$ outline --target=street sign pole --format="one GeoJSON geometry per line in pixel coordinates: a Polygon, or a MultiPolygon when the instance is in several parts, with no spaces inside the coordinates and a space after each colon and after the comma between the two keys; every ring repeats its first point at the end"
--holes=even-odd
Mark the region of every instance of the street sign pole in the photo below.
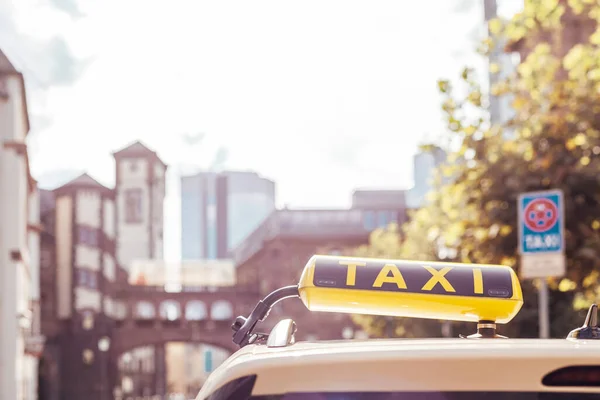
{"type": "Polygon", "coordinates": [[[538,279],[538,301],[539,323],[539,337],[545,339],[549,338],[549,298],[548,287],[546,279],[538,279]]]}
{"type": "Polygon", "coordinates": [[[520,274],[522,279],[538,279],[538,287],[539,333],[540,338],[549,338],[550,334],[549,307],[549,294],[547,282],[548,277],[563,277],[566,272],[566,261],[564,251],[564,203],[562,190],[550,190],[549,191],[524,193],[519,196],[518,203],[519,249],[521,257],[521,263],[520,274]]]}

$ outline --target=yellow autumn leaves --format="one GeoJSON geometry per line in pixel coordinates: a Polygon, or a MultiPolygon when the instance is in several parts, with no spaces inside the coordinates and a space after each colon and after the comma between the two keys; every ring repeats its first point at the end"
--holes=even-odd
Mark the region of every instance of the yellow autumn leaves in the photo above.
{"type": "MultiPolygon", "coordinates": [[[[541,33],[562,32],[560,22],[566,12],[585,15],[600,22],[600,0],[568,0],[569,11],[560,0],[526,0],[523,11],[507,22],[497,19],[489,22],[489,30],[493,37],[485,39],[481,47],[487,51],[498,45],[523,40],[528,51],[527,59],[522,60],[516,72],[494,85],[489,92],[482,89],[471,69],[464,68],[456,85],[464,85],[466,90],[453,90],[454,81],[443,79],[437,82],[442,98],[442,108],[450,136],[460,141],[449,155],[448,162],[439,169],[434,192],[428,193],[426,206],[411,213],[411,220],[402,227],[393,226],[373,232],[369,244],[353,251],[354,255],[424,260],[442,259],[449,261],[504,264],[518,269],[516,197],[521,192],[562,184],[569,192],[571,183],[581,177],[582,186],[593,185],[594,177],[600,176],[600,78],[600,30],[594,31],[588,42],[581,43],[562,53],[556,51],[555,35],[541,33]],[[514,117],[502,125],[494,125],[481,116],[487,113],[487,96],[510,96],[514,117]],[[551,38],[550,43],[535,43],[535,37],[551,38]],[[467,93],[459,97],[454,92],[467,93]]],[[[576,249],[569,256],[569,277],[549,281],[552,290],[577,293],[573,306],[579,309],[600,298],[600,215],[576,214],[567,218],[571,224],[567,236],[579,235],[576,249]],[[579,259],[574,254],[593,254],[597,251],[598,257],[579,259]]],[[[413,335],[421,322],[411,321],[406,323],[396,322],[395,331],[413,335]]],[[[379,333],[382,328],[382,319],[362,320],[363,325],[373,324],[379,333]]],[[[593,197],[600,202],[600,180],[591,190],[593,197]]],[[[501,73],[499,64],[491,64],[490,73],[501,73]]]]}

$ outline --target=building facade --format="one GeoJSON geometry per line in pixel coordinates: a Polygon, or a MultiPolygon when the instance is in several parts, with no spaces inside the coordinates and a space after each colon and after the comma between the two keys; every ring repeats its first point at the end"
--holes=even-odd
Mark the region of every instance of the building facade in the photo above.
{"type": "Polygon", "coordinates": [[[103,341],[107,341],[113,319],[124,312],[124,304],[116,301],[115,294],[118,281],[124,278],[116,259],[115,194],[113,190],[101,185],[86,173],[50,192],[44,191],[42,213],[45,229],[42,239],[42,281],[41,286],[44,305],[42,327],[48,340],[40,373],[40,397],[45,399],[76,398],[107,398],[111,390],[107,385],[95,388],[88,388],[83,378],[109,374],[107,349],[102,346],[103,341]],[[68,381],[75,374],[79,374],[80,380],[68,381]]]}
{"type": "Polygon", "coordinates": [[[400,225],[407,221],[406,190],[355,190],[352,195],[352,209],[364,211],[363,227],[368,230],[372,230],[385,227],[391,223],[396,223],[400,225]]]}
{"type": "MultiPolygon", "coordinates": [[[[43,226],[40,251],[42,311],[41,328],[47,339],[40,368],[39,398],[52,400],[86,398],[91,399],[112,399],[120,371],[115,368],[111,345],[114,330],[131,309],[122,293],[128,284],[128,266],[137,259],[161,258],[163,254],[163,202],[165,194],[165,165],[156,154],[141,143],[137,142],[113,154],[117,165],[115,189],[105,187],[86,173],[51,191],[41,191],[39,213],[43,226]],[[88,382],[99,382],[91,388],[88,382]]],[[[143,348],[121,354],[122,365],[128,374],[133,370],[136,374],[133,383],[137,386],[156,382],[156,355],[152,346],[150,350],[143,348]],[[147,371],[147,364],[152,364],[151,372],[147,371]]]]}
{"type": "Polygon", "coordinates": [[[253,172],[235,171],[226,171],[222,172],[203,172],[181,178],[182,260],[203,259],[227,259],[229,252],[257,227],[275,208],[275,185],[273,181],[264,178],[253,172]]]}
{"type": "MultiPolygon", "coordinates": [[[[358,190],[353,195],[353,208],[345,210],[273,210],[230,254],[236,268],[222,260],[207,260],[204,271],[191,261],[183,262],[182,279],[186,282],[197,282],[196,286],[185,287],[179,292],[166,291],[155,279],[130,280],[131,274],[135,275],[136,260],[160,259],[163,250],[151,244],[160,243],[162,224],[159,218],[164,192],[156,182],[165,168],[155,154],[139,143],[114,154],[117,165],[116,188],[107,188],[85,174],[52,191],[42,191],[40,213],[45,229],[41,237],[42,288],[43,308],[42,330],[48,338],[40,368],[40,391],[42,399],[57,400],[65,398],[116,399],[155,395],[164,396],[169,389],[189,393],[195,392],[209,372],[220,364],[232,350],[231,322],[235,315],[247,314],[260,297],[273,289],[297,281],[306,261],[315,253],[338,254],[348,248],[367,243],[371,230],[393,222],[403,223],[407,217],[404,191],[380,191],[358,190]],[[169,352],[170,344],[184,341],[188,344],[175,346],[175,353],[169,352]],[[214,263],[221,274],[208,274],[214,263]]],[[[276,307],[264,328],[286,316],[294,316],[300,328],[298,339],[336,339],[365,336],[354,325],[350,317],[309,313],[299,304],[281,304],[276,307]]],[[[231,175],[214,184],[215,197],[221,196],[228,206],[224,211],[214,210],[215,218],[226,228],[231,214],[241,219],[253,210],[245,206],[254,204],[258,214],[274,206],[274,186],[268,181],[262,189],[267,194],[252,201],[252,183],[244,187],[243,175],[231,175]],[[236,202],[241,211],[235,211],[236,202]]]]}
{"type": "Polygon", "coordinates": [[[41,230],[39,224],[39,195],[36,181],[32,178],[30,173],[26,139],[30,129],[24,80],[23,75],[17,71],[4,54],[0,50],[0,138],[2,142],[0,148],[0,219],[2,223],[0,230],[0,386],[1,398],[24,400],[35,399],[37,395],[38,360],[43,348],[44,340],[40,333],[39,264],[39,235],[41,230]]]}
{"type": "Polygon", "coordinates": [[[164,241],[163,234],[164,202],[166,186],[166,164],[158,157],[156,153],[138,141],[113,154],[116,166],[116,179],[115,194],[117,255],[120,265],[128,271],[133,260],[161,259],[164,257],[164,241]]]}

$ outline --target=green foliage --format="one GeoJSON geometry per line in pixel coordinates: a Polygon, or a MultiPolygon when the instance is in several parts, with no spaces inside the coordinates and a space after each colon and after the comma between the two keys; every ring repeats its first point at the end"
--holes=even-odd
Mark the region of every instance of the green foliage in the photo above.
{"type": "MultiPolygon", "coordinates": [[[[590,30],[590,39],[565,50],[568,37],[560,28],[561,18],[568,14],[573,18],[600,20],[600,6],[596,0],[569,0],[566,4],[557,0],[527,1],[523,12],[507,22],[496,20],[490,22],[490,32],[495,36],[484,41],[480,51],[485,54],[497,43],[520,41],[527,55],[514,75],[496,84],[489,94],[483,90],[472,70],[465,68],[458,83],[468,93],[460,97],[450,80],[439,80],[438,87],[443,100],[442,107],[450,134],[459,140],[460,146],[449,157],[449,162],[438,171],[438,189],[431,193],[426,206],[412,214],[410,222],[403,227],[405,241],[401,242],[399,232],[375,232],[369,246],[358,250],[356,254],[412,259],[501,264],[511,266],[519,273],[519,257],[517,251],[517,197],[522,192],[561,188],[565,195],[567,275],[564,279],[548,279],[551,290],[551,335],[563,338],[569,330],[581,324],[583,313],[573,313],[600,299],[600,131],[600,30],[590,30]],[[515,117],[501,126],[491,125],[487,119],[487,95],[512,97],[515,117]],[[441,185],[441,177],[450,178],[450,183],[441,185]],[[507,139],[502,133],[512,134],[507,139]]],[[[533,282],[523,281],[525,304],[520,314],[503,332],[511,336],[537,337],[537,297],[533,282]]],[[[396,330],[401,335],[439,336],[439,326],[420,320],[398,320],[396,330]]],[[[359,319],[364,326],[378,326],[372,334],[381,334],[380,319],[359,319]]],[[[455,324],[453,335],[473,332],[473,325],[455,324]]]]}

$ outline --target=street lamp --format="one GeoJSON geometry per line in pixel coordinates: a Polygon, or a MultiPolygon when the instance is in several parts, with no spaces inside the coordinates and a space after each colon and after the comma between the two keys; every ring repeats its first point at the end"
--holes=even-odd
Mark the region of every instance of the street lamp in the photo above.
{"type": "Polygon", "coordinates": [[[106,358],[106,354],[110,348],[110,338],[107,336],[102,336],[98,341],[97,345],[100,352],[103,353],[102,360],[100,367],[101,373],[101,399],[104,399],[107,390],[107,386],[105,381],[107,377],[108,360],[106,358]]]}
{"type": "Polygon", "coordinates": [[[85,364],[89,365],[93,362],[94,356],[94,354],[92,350],[88,349],[84,349],[82,353],[82,357],[85,364]]]}
{"type": "Polygon", "coordinates": [[[110,338],[106,336],[103,337],[98,340],[98,348],[101,352],[105,353],[109,350],[110,346],[110,338]]]}

